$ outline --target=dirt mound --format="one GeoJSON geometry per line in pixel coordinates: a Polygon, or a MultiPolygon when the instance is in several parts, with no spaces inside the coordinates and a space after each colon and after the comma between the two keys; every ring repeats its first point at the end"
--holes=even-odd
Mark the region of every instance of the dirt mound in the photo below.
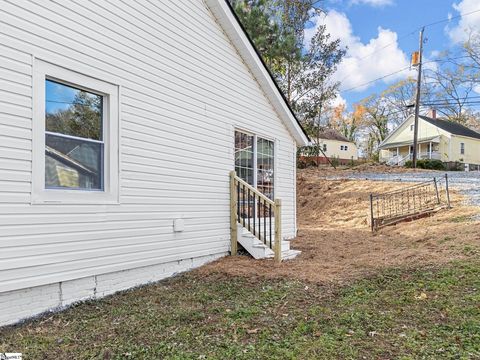
{"type": "Polygon", "coordinates": [[[302,254],[293,261],[288,261],[278,265],[269,260],[259,261],[246,256],[227,257],[198,271],[217,272],[238,275],[268,277],[286,277],[316,282],[344,281],[374,272],[381,268],[390,267],[403,267],[442,263],[480,253],[480,222],[473,220],[474,216],[479,214],[479,208],[462,205],[462,197],[452,191],[452,200],[453,210],[441,211],[433,216],[384,228],[374,234],[370,231],[367,221],[369,205],[369,193],[374,192],[383,192],[412,185],[403,183],[360,180],[325,180],[317,171],[305,170],[298,173],[297,186],[298,236],[292,243],[293,248],[301,250],[302,254]]]}
{"type": "Polygon", "coordinates": [[[433,170],[418,169],[414,169],[395,166],[388,166],[383,164],[373,163],[365,163],[353,167],[347,166],[341,166],[336,169],[330,166],[325,166],[317,168],[315,167],[311,167],[306,169],[300,170],[300,174],[304,176],[311,177],[324,177],[333,176],[337,177],[346,176],[351,174],[366,173],[398,174],[407,173],[416,173],[420,172],[423,173],[432,171],[433,170]]]}

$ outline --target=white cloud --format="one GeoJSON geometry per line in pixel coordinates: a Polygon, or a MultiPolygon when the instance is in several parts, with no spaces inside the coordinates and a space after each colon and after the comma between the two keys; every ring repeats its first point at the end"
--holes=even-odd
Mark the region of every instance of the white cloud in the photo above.
{"type": "Polygon", "coordinates": [[[377,7],[381,7],[395,4],[393,0],[351,0],[350,4],[363,4],[372,6],[377,7]]]}
{"type": "MultiPolygon", "coordinates": [[[[397,34],[390,30],[379,27],[377,37],[370,39],[367,43],[363,43],[359,37],[355,35],[351,23],[345,14],[331,9],[326,15],[321,15],[314,19],[315,27],[325,24],[328,32],[330,33],[333,39],[339,38],[343,46],[347,46],[348,50],[346,55],[339,66],[334,79],[342,82],[341,89],[344,90],[353,87],[358,87],[355,91],[361,91],[366,89],[374,84],[361,85],[378,78],[394,72],[409,66],[409,60],[406,54],[399,48],[397,40],[397,34]]],[[[406,70],[381,80],[386,84],[388,84],[400,79],[405,78],[410,72],[406,70]]],[[[305,37],[309,40],[314,35],[316,28],[311,28],[306,30],[305,37]]]]}
{"type": "Polygon", "coordinates": [[[336,98],[332,100],[331,105],[335,107],[342,105],[345,106],[347,105],[347,101],[339,94],[337,94],[336,98]]]}
{"type": "MultiPolygon", "coordinates": [[[[451,40],[456,43],[459,43],[467,40],[469,36],[472,32],[480,32],[480,12],[470,14],[469,13],[473,12],[480,9],[480,4],[478,0],[463,0],[458,3],[453,4],[453,8],[460,14],[469,14],[468,15],[460,17],[460,19],[457,25],[453,27],[449,26],[446,27],[446,31],[451,40]]],[[[449,18],[451,19],[451,14],[449,14],[449,18]]]]}

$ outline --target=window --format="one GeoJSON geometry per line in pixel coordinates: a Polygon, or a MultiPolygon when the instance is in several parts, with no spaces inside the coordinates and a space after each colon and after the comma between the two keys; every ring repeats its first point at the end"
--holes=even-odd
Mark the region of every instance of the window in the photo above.
{"type": "Polygon", "coordinates": [[[242,132],[236,131],[235,134],[235,170],[238,176],[251,185],[254,186],[254,143],[254,135],[250,135],[242,132]]]}
{"type": "Polygon", "coordinates": [[[33,177],[33,192],[32,202],[87,203],[105,203],[118,202],[118,87],[114,85],[37,60],[35,64],[35,81],[34,85],[35,95],[33,177]]]}
{"type": "Polygon", "coordinates": [[[235,131],[235,170],[238,176],[273,200],[274,194],[274,142],[256,135],[240,131],[235,131]]]}
{"type": "Polygon", "coordinates": [[[344,146],[342,144],[340,147],[341,151],[345,150],[344,149],[344,146]]]}
{"type": "Polygon", "coordinates": [[[257,162],[257,186],[258,190],[271,199],[273,199],[274,193],[274,145],[273,141],[268,140],[258,137],[257,138],[256,154],[257,162]]]}
{"type": "Polygon", "coordinates": [[[327,150],[327,144],[323,144],[323,151],[326,152],[327,150]]]}
{"type": "Polygon", "coordinates": [[[410,131],[413,131],[414,129],[414,124],[410,125],[410,131]]]}
{"type": "Polygon", "coordinates": [[[45,116],[45,189],[103,190],[104,184],[104,152],[103,129],[103,108],[104,96],[96,94],[51,80],[46,79],[45,84],[46,89],[45,116]]]}
{"type": "Polygon", "coordinates": [[[348,146],[346,144],[344,147],[345,152],[346,151],[348,150],[348,146]]]}
{"type": "Polygon", "coordinates": [[[462,155],[465,154],[465,145],[464,143],[460,143],[460,152],[462,155]]]}

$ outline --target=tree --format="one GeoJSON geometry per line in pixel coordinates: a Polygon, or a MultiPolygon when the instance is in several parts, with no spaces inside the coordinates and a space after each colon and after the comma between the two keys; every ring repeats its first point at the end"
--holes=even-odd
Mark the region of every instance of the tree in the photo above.
{"type": "Polygon", "coordinates": [[[330,127],[338,131],[350,141],[357,142],[357,136],[358,132],[364,124],[366,111],[364,107],[358,104],[354,106],[354,110],[350,113],[347,113],[346,110],[345,105],[341,104],[333,108],[333,112],[331,120],[329,126],[330,127]]]}
{"type": "Polygon", "coordinates": [[[459,51],[446,51],[442,53],[436,61],[438,65],[434,68],[425,70],[425,82],[430,85],[431,95],[429,98],[422,97],[422,104],[435,108],[442,117],[454,122],[457,122],[470,127],[476,128],[480,128],[480,118],[478,112],[474,110],[478,97],[476,94],[480,83],[480,34],[477,32],[472,32],[467,40],[459,51]]]}
{"type": "Polygon", "coordinates": [[[101,140],[102,122],[102,97],[89,94],[83,91],[76,92],[73,102],[68,108],[58,110],[53,113],[47,113],[46,118],[46,126],[48,131],[69,135],[97,140],[101,140]]]}
{"type": "Polygon", "coordinates": [[[287,35],[287,54],[284,59],[282,71],[279,75],[279,83],[288,100],[296,112],[310,128],[318,128],[322,117],[322,113],[331,100],[335,98],[338,92],[339,83],[332,80],[332,76],[336,70],[346,51],[340,45],[340,39],[331,39],[324,24],[316,27],[315,33],[308,44],[305,44],[305,29],[312,19],[320,14],[322,10],[315,6],[318,1],[308,0],[277,0],[277,3],[283,14],[282,29],[287,35]]]}
{"type": "Polygon", "coordinates": [[[273,19],[275,15],[274,8],[272,0],[230,0],[235,12],[239,18],[258,50],[269,67],[271,71],[275,73],[278,66],[278,61],[283,57],[286,40],[280,30],[279,26],[273,19]]]}
{"type": "Polygon", "coordinates": [[[332,81],[332,76],[345,53],[338,40],[331,39],[324,25],[317,26],[315,33],[310,42],[305,45],[305,28],[310,25],[310,21],[322,11],[317,7],[318,0],[231,0],[242,22],[258,48],[263,48],[262,55],[265,59],[292,108],[313,135],[317,132],[324,111],[329,102],[337,95],[339,83],[332,81]]]}
{"type": "Polygon", "coordinates": [[[468,121],[469,114],[468,110],[468,99],[473,95],[475,87],[478,83],[478,75],[465,65],[447,63],[439,66],[436,70],[432,70],[426,73],[426,77],[433,87],[433,99],[428,102],[423,98],[421,102],[437,109],[439,113],[449,120],[466,125],[468,121]]]}

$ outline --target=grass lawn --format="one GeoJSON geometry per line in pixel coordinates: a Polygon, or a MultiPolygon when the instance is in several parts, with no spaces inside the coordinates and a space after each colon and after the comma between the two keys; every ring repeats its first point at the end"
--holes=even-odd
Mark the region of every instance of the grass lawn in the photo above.
{"type": "Polygon", "coordinates": [[[480,260],[474,259],[449,264],[440,268],[426,268],[415,270],[387,270],[374,277],[356,281],[344,286],[328,286],[290,280],[270,280],[241,277],[228,277],[219,274],[203,275],[193,272],[156,284],[97,301],[82,304],[65,311],[19,326],[0,330],[0,352],[22,352],[25,359],[129,359],[341,359],[480,359],[480,260]]]}

